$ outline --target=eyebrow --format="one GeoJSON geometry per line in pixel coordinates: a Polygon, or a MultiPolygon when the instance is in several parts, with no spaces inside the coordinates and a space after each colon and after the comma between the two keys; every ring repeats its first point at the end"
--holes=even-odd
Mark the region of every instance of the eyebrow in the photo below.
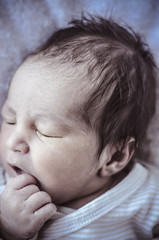
{"type": "Polygon", "coordinates": [[[40,119],[39,123],[41,121],[45,123],[46,123],[47,120],[48,122],[49,123],[54,124],[62,128],[69,130],[71,130],[72,126],[72,125],[67,123],[67,122],[63,120],[63,121],[59,118],[54,115],[50,116],[52,117],[45,115],[47,116],[43,116],[42,114],[35,114],[35,119],[37,119],[37,122],[39,117],[40,119]]]}
{"type": "Polygon", "coordinates": [[[55,122],[62,126],[67,126],[67,125],[63,123],[60,119],[55,116],[56,115],[47,116],[47,114],[45,115],[39,113],[35,113],[30,116],[33,117],[35,120],[36,121],[40,120],[41,122],[41,120],[45,122],[47,120],[51,122],[55,122]]]}

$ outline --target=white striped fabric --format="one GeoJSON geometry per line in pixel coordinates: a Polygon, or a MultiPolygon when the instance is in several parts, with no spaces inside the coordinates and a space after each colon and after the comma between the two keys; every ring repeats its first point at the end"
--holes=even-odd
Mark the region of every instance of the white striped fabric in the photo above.
{"type": "Polygon", "coordinates": [[[47,240],[60,239],[58,240],[84,239],[117,240],[152,240],[152,229],[159,221],[159,179],[158,175],[152,174],[152,175],[143,167],[137,163],[128,176],[115,187],[93,201],[78,210],[73,210],[69,214],[67,208],[60,208],[66,215],[58,219],[52,220],[47,222],[39,234],[38,238],[39,240],[43,239],[47,240]]]}

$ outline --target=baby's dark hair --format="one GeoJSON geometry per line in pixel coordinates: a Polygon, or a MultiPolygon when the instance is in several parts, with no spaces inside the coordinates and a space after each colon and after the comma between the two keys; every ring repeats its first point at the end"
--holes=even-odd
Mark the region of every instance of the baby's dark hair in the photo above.
{"type": "Polygon", "coordinates": [[[155,95],[156,67],[155,62],[151,53],[147,45],[141,40],[140,36],[129,27],[122,27],[111,19],[90,16],[87,18],[83,16],[80,20],[73,20],[70,27],[56,31],[49,39],[35,54],[45,56],[50,58],[59,57],[61,62],[70,62],[75,66],[79,64],[83,64],[87,70],[87,79],[94,83],[94,87],[88,96],[87,100],[82,108],[81,115],[88,125],[95,130],[99,139],[99,155],[106,144],[115,144],[119,150],[128,140],[132,137],[135,139],[136,146],[145,136],[148,125],[155,111],[155,105],[156,99],[155,95]]]}

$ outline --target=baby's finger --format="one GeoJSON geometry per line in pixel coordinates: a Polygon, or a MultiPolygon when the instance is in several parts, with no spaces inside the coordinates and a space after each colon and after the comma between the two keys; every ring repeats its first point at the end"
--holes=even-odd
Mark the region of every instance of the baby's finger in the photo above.
{"type": "Polygon", "coordinates": [[[32,214],[31,219],[30,217],[31,223],[31,225],[36,229],[39,231],[39,229],[41,229],[45,222],[52,217],[55,213],[57,209],[55,205],[53,203],[49,203],[45,205],[44,206],[33,213],[32,214]]]}
{"type": "Polygon", "coordinates": [[[28,185],[32,184],[36,185],[37,184],[37,180],[32,176],[28,174],[24,173],[26,174],[21,174],[13,178],[12,178],[9,180],[7,185],[12,187],[13,189],[18,190],[28,185]]]}
{"type": "Polygon", "coordinates": [[[38,218],[43,220],[43,223],[47,221],[49,219],[55,214],[57,210],[56,206],[52,203],[49,203],[45,205],[41,208],[34,212],[34,217],[37,219],[38,218]]]}
{"type": "Polygon", "coordinates": [[[19,194],[21,195],[23,200],[27,200],[29,197],[35,193],[39,192],[40,191],[38,187],[35,185],[31,184],[31,185],[26,186],[22,188],[19,190],[19,194]]]}
{"type": "Polygon", "coordinates": [[[44,191],[41,191],[37,192],[30,196],[26,201],[26,203],[25,203],[27,208],[30,209],[30,212],[33,213],[37,211],[39,209],[45,205],[49,203],[51,203],[51,201],[52,201],[50,196],[45,192],[44,191]]]}

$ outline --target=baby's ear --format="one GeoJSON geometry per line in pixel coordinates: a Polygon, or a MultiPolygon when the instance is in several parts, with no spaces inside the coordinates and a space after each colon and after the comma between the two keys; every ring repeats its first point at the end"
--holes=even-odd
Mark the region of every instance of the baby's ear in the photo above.
{"type": "Polygon", "coordinates": [[[100,176],[103,177],[110,176],[115,174],[122,170],[128,164],[132,157],[135,149],[135,140],[134,138],[130,138],[129,141],[127,141],[122,150],[123,151],[118,151],[115,146],[110,146],[108,145],[103,151],[99,159],[100,164],[99,171],[100,176]]]}

